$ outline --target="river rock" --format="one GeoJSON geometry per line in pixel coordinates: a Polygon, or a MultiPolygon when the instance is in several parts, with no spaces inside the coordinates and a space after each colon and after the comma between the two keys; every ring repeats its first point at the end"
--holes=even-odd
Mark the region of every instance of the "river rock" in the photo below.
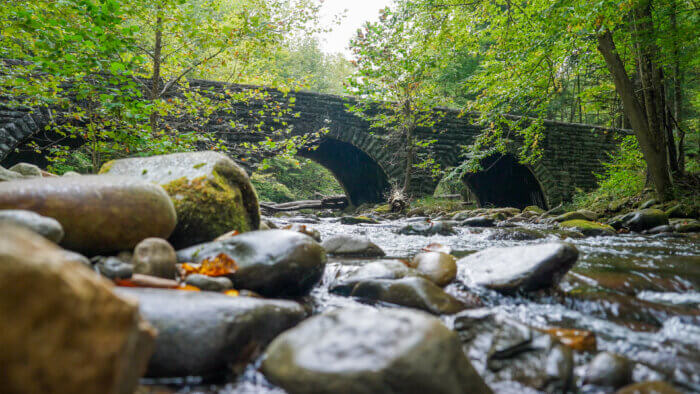
{"type": "Polygon", "coordinates": [[[647,381],[633,384],[626,386],[616,392],[616,394],[681,394],[681,392],[677,390],[672,386],[668,383],[661,381],[647,381]]]}
{"type": "Polygon", "coordinates": [[[567,221],[576,220],[595,221],[598,217],[597,213],[587,210],[578,210],[576,211],[568,212],[553,218],[552,220],[555,222],[563,222],[567,221]]]}
{"type": "Polygon", "coordinates": [[[167,238],[174,229],[176,222],[175,210],[169,198],[161,187],[133,178],[125,177],[88,175],[79,177],[66,177],[35,178],[0,183],[0,209],[20,209],[32,211],[57,220],[66,233],[60,244],[68,249],[91,255],[101,253],[132,249],[139,241],[149,237],[167,238]]]}
{"type": "Polygon", "coordinates": [[[177,274],[176,266],[177,258],[175,250],[166,240],[159,238],[147,238],[139,243],[134,249],[133,260],[133,269],[134,273],[154,276],[169,279],[173,279],[177,274]]]}
{"type": "Polygon", "coordinates": [[[218,236],[232,230],[243,232],[259,229],[260,217],[257,195],[245,171],[228,157],[220,153],[211,151],[198,152],[180,153],[142,158],[129,158],[107,162],[100,171],[101,174],[127,175],[161,185],[171,198],[177,212],[178,221],[177,226],[169,240],[177,249],[212,240],[218,236]]]}
{"type": "Polygon", "coordinates": [[[632,212],[628,214],[614,218],[613,218],[609,224],[616,229],[623,228],[630,229],[628,230],[639,232],[663,225],[669,224],[668,218],[664,212],[658,209],[649,208],[632,212]]]}
{"type": "Polygon", "coordinates": [[[26,178],[22,175],[16,172],[8,170],[1,166],[0,167],[0,182],[12,181],[17,180],[18,180],[26,178]]]}
{"type": "Polygon", "coordinates": [[[437,319],[422,312],[409,310],[357,308],[334,311],[315,316],[279,336],[270,345],[265,353],[262,370],[267,378],[291,394],[320,393],[490,393],[491,391],[474,369],[463,353],[458,337],[437,319]]]}
{"type": "Polygon", "coordinates": [[[505,240],[518,241],[533,240],[540,239],[546,237],[542,233],[536,230],[521,228],[511,229],[494,231],[487,236],[487,240],[505,240]]]}
{"type": "Polygon", "coordinates": [[[33,164],[27,163],[17,163],[7,170],[12,171],[27,177],[42,177],[42,170],[37,166],[33,164]]]}
{"type": "Polygon", "coordinates": [[[294,231],[307,235],[311,237],[318,242],[321,242],[321,236],[319,231],[309,227],[306,224],[292,223],[282,227],[282,229],[294,231]]]}
{"type": "Polygon", "coordinates": [[[343,224],[376,224],[380,223],[377,220],[370,218],[366,216],[348,216],[344,217],[340,217],[340,223],[343,224]]]}
{"type": "Polygon", "coordinates": [[[42,236],[55,243],[59,243],[64,236],[64,232],[60,223],[54,219],[40,215],[34,212],[25,210],[0,210],[0,223],[6,223],[26,228],[42,236]]]}
{"type": "Polygon", "coordinates": [[[693,219],[688,220],[684,220],[677,222],[673,224],[673,229],[680,233],[691,233],[700,232],[700,221],[693,219]]]}
{"type": "Polygon", "coordinates": [[[490,248],[462,258],[457,263],[459,271],[458,276],[465,284],[470,285],[482,286],[505,293],[512,293],[518,291],[532,291],[555,286],[563,276],[575,263],[578,257],[578,250],[571,244],[560,242],[546,244],[490,248]]]}
{"type": "Polygon", "coordinates": [[[186,279],[186,284],[193,286],[205,291],[222,292],[228,290],[233,289],[233,283],[229,278],[225,277],[215,277],[199,274],[189,274],[186,279]]]}
{"type": "Polygon", "coordinates": [[[693,218],[697,217],[697,209],[688,205],[676,204],[665,211],[668,218],[693,218]]]}
{"type": "Polygon", "coordinates": [[[235,262],[235,271],[228,276],[238,289],[247,289],[268,297],[306,295],[322,276],[326,262],[326,255],[322,247],[310,237],[293,231],[285,230],[267,230],[244,233],[222,241],[200,244],[177,252],[178,262],[200,263],[204,260],[223,254],[235,262]]]}
{"type": "Polygon", "coordinates": [[[476,369],[485,379],[488,384],[495,386],[500,382],[517,382],[542,392],[553,393],[564,393],[572,386],[574,361],[572,350],[562,344],[554,337],[517,322],[495,315],[484,309],[463,311],[454,318],[454,327],[462,341],[465,351],[476,369]]]}
{"type": "Polygon", "coordinates": [[[494,225],[495,221],[493,217],[483,216],[475,216],[477,217],[468,218],[461,222],[461,225],[465,226],[474,227],[491,227],[494,225]]]}
{"type": "Polygon", "coordinates": [[[524,208],[523,207],[522,213],[530,212],[536,214],[536,215],[540,215],[544,213],[546,211],[545,210],[538,206],[534,205],[531,205],[524,208]]]}
{"type": "Polygon", "coordinates": [[[3,393],[133,393],[152,353],[155,331],[139,316],[137,304],[114,294],[112,285],[79,263],[64,260],[62,249],[24,228],[0,224],[0,313],[2,317],[0,321],[0,359],[3,393]]]}
{"type": "Polygon", "coordinates": [[[306,314],[299,304],[289,301],[267,300],[245,297],[234,297],[212,292],[194,292],[160,289],[119,288],[119,294],[135,297],[139,302],[141,314],[158,330],[154,353],[148,364],[147,377],[182,377],[189,376],[218,377],[227,374],[232,364],[247,364],[256,353],[277,335],[299,323],[306,314]]]}
{"type": "Polygon", "coordinates": [[[439,286],[445,286],[455,279],[457,272],[456,258],[446,253],[436,252],[426,252],[415,255],[410,264],[410,266],[423,274],[433,282],[439,286]]]}
{"type": "Polygon", "coordinates": [[[134,268],[132,264],[126,262],[116,257],[109,256],[111,257],[96,256],[93,260],[94,266],[100,274],[107,278],[112,280],[123,279],[127,279],[132,277],[134,268]]]}
{"type": "Polygon", "coordinates": [[[419,277],[407,277],[402,279],[393,280],[381,279],[362,281],[356,284],[352,290],[350,296],[368,300],[381,301],[406,307],[418,309],[438,315],[443,314],[454,314],[465,309],[466,305],[451,295],[446,293],[439,287],[429,280],[419,277]]]}
{"type": "Polygon", "coordinates": [[[342,234],[333,236],[325,240],[321,245],[329,254],[341,256],[355,256],[378,257],[384,256],[385,252],[377,245],[372,242],[366,237],[342,234]]]}
{"type": "Polygon", "coordinates": [[[410,223],[398,230],[398,233],[404,235],[420,235],[424,236],[439,235],[451,235],[456,233],[451,223],[444,221],[422,221],[424,222],[410,223]]]}
{"type": "Polygon", "coordinates": [[[345,296],[349,296],[356,285],[361,282],[379,279],[399,279],[407,277],[425,276],[413,268],[409,267],[407,263],[399,260],[381,260],[364,264],[355,270],[349,272],[343,276],[335,280],[329,287],[330,291],[333,293],[345,296]]]}
{"type": "Polygon", "coordinates": [[[587,367],[584,377],[584,383],[589,384],[617,389],[632,382],[633,363],[625,357],[608,352],[601,352],[594,357],[587,367]]]}
{"type": "Polygon", "coordinates": [[[560,228],[579,232],[587,236],[608,236],[616,234],[615,230],[612,226],[600,223],[590,221],[586,220],[580,220],[570,220],[559,223],[560,228]]]}

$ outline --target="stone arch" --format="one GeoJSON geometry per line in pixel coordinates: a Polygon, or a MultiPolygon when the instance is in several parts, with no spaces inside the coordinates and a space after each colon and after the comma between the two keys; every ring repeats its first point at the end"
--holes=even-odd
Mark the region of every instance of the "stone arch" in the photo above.
{"type": "Polygon", "coordinates": [[[334,138],[324,137],[312,148],[298,151],[298,155],[315,161],[331,171],[345,191],[350,202],[354,205],[359,205],[363,203],[375,203],[384,201],[386,194],[390,187],[389,179],[382,166],[362,149],[351,143],[334,138]]]}
{"type": "Polygon", "coordinates": [[[492,155],[482,160],[481,164],[484,169],[475,173],[468,173],[463,176],[462,181],[476,199],[479,206],[492,205],[498,207],[510,207],[523,208],[529,205],[536,205],[546,210],[552,203],[551,199],[552,193],[540,180],[546,178],[546,169],[539,163],[533,166],[521,164],[513,153],[502,154],[492,155]]]}

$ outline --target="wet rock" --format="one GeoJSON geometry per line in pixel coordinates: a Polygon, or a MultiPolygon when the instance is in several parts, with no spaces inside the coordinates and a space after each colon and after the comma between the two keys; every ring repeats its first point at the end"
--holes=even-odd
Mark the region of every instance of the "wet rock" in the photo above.
{"type": "Polygon", "coordinates": [[[616,392],[616,394],[679,394],[681,393],[668,383],[661,381],[647,381],[649,382],[644,382],[632,384],[624,387],[616,392]]]}
{"type": "Polygon", "coordinates": [[[370,300],[379,301],[422,310],[438,315],[443,314],[454,314],[465,309],[466,305],[451,295],[446,293],[439,287],[429,280],[419,277],[408,277],[401,279],[394,280],[380,279],[362,281],[356,284],[352,290],[349,296],[370,300]]]}
{"type": "Polygon", "coordinates": [[[0,209],[20,209],[29,210],[58,220],[66,234],[60,244],[68,249],[91,255],[122,250],[132,249],[139,241],[149,237],[167,238],[175,227],[176,217],[172,203],[161,187],[134,178],[122,177],[88,175],[79,177],[62,177],[36,178],[0,183],[0,209]]]}
{"type": "Polygon", "coordinates": [[[700,232],[700,221],[696,220],[684,220],[673,225],[674,230],[680,233],[691,233],[700,232]]]}
{"type": "Polygon", "coordinates": [[[311,237],[318,242],[321,242],[321,236],[319,231],[302,224],[293,223],[282,227],[282,229],[294,231],[307,235],[311,237]]]}
{"type": "Polygon", "coordinates": [[[430,222],[426,221],[424,222],[410,223],[398,230],[398,234],[407,235],[420,235],[424,236],[437,235],[451,235],[456,233],[451,223],[443,221],[430,222]]]}
{"type": "Polygon", "coordinates": [[[27,163],[17,163],[7,170],[12,171],[27,177],[42,177],[42,170],[37,166],[33,164],[27,163]]]}
{"type": "Polygon", "coordinates": [[[600,223],[584,220],[570,220],[559,223],[560,228],[571,230],[582,233],[586,236],[606,236],[615,235],[616,233],[614,228],[608,225],[600,223]]]}
{"type": "Polygon", "coordinates": [[[100,274],[112,280],[123,279],[132,278],[134,266],[115,257],[108,257],[96,256],[93,260],[95,266],[100,274]]]}
{"type": "Polygon", "coordinates": [[[594,212],[586,210],[578,210],[576,211],[568,212],[553,218],[552,220],[555,222],[562,222],[574,220],[595,221],[599,216],[594,212]]]}
{"type": "Polygon", "coordinates": [[[663,225],[669,224],[668,219],[665,213],[658,209],[650,208],[632,212],[626,215],[620,216],[612,219],[609,224],[616,229],[625,228],[634,231],[639,232],[663,225]]]}
{"type": "Polygon", "coordinates": [[[364,264],[357,269],[349,272],[345,275],[337,279],[329,286],[329,290],[333,293],[345,296],[349,296],[356,284],[364,281],[368,281],[378,279],[400,279],[406,277],[419,277],[424,275],[415,269],[408,266],[408,263],[398,260],[381,260],[364,264]]]}
{"type": "Polygon", "coordinates": [[[500,382],[516,382],[543,392],[565,392],[571,387],[573,378],[573,352],[551,336],[519,323],[492,314],[484,309],[479,310],[465,311],[456,316],[454,326],[465,347],[468,356],[476,368],[490,385],[495,385],[500,382]]]}
{"type": "Polygon", "coordinates": [[[654,234],[669,233],[674,231],[673,227],[669,225],[661,225],[648,230],[646,230],[642,233],[649,234],[654,234]]]}
{"type": "Polygon", "coordinates": [[[461,222],[461,225],[465,226],[476,227],[492,227],[496,221],[492,217],[484,216],[477,216],[475,217],[469,218],[461,222]]]}
{"type": "Polygon", "coordinates": [[[150,275],[163,278],[172,279],[177,275],[176,267],[177,257],[174,249],[166,240],[158,238],[147,238],[139,243],[134,249],[133,260],[133,269],[135,273],[150,275]]]}
{"type": "Polygon", "coordinates": [[[147,377],[177,377],[192,376],[217,377],[227,374],[229,367],[247,364],[259,350],[280,333],[294,326],[304,318],[305,313],[299,304],[289,301],[265,300],[247,297],[234,297],[211,292],[189,292],[176,290],[119,288],[117,293],[138,299],[141,315],[158,330],[154,353],[148,364],[147,377]]]}
{"type": "Polygon", "coordinates": [[[520,228],[516,229],[500,230],[490,233],[487,237],[488,240],[510,240],[517,241],[534,240],[544,238],[544,235],[540,232],[535,230],[520,228]]]}
{"type": "Polygon", "coordinates": [[[18,180],[26,178],[22,175],[16,172],[8,170],[1,166],[0,167],[0,182],[4,182],[18,180]]]}
{"type": "Polygon", "coordinates": [[[2,391],[10,393],[41,393],[50,392],[73,393],[133,393],[152,353],[155,331],[139,316],[137,304],[114,294],[112,285],[78,263],[66,261],[64,251],[40,236],[23,228],[0,225],[0,313],[2,317],[0,321],[0,364],[2,368],[2,391]]]}
{"type": "Polygon", "coordinates": [[[464,257],[457,262],[459,272],[457,277],[468,285],[482,286],[506,293],[510,293],[518,291],[531,291],[555,286],[563,276],[575,263],[578,257],[578,250],[571,244],[557,242],[553,243],[502,248],[492,248],[464,257]]]}
{"type": "Polygon", "coordinates": [[[186,280],[186,284],[193,286],[205,291],[222,292],[228,290],[233,289],[233,284],[231,280],[226,277],[213,277],[205,275],[197,274],[192,274],[187,276],[186,280]]]}
{"type": "Polygon", "coordinates": [[[161,185],[172,199],[178,218],[177,226],[169,240],[177,249],[212,240],[218,236],[232,230],[243,232],[259,229],[260,219],[257,195],[245,171],[228,157],[220,153],[211,151],[180,153],[142,158],[130,158],[111,161],[102,166],[100,173],[132,176],[161,185]]]}
{"type": "Polygon", "coordinates": [[[356,256],[379,257],[384,256],[385,252],[378,246],[372,242],[366,237],[355,236],[351,235],[336,235],[325,240],[321,245],[326,251],[329,254],[341,256],[356,256]]]}
{"type": "Polygon", "coordinates": [[[7,210],[0,210],[0,223],[5,223],[26,228],[42,236],[55,243],[59,243],[64,235],[63,228],[59,222],[52,218],[43,216],[31,211],[23,210],[16,210],[11,209],[7,210]]]}
{"type": "Polygon", "coordinates": [[[72,262],[80,264],[87,268],[92,270],[93,268],[92,264],[88,258],[78,253],[66,250],[61,250],[62,257],[62,261],[72,262]]]}
{"type": "Polygon", "coordinates": [[[236,288],[251,290],[268,297],[306,295],[320,279],[326,265],[326,255],[322,247],[310,237],[296,232],[285,230],[267,230],[244,233],[223,241],[200,244],[177,252],[178,262],[200,263],[206,259],[210,259],[223,254],[235,262],[235,272],[227,276],[235,283],[236,288]]]}
{"type": "Polygon", "coordinates": [[[530,212],[535,214],[540,215],[544,213],[546,211],[540,207],[533,205],[525,207],[522,211],[522,213],[530,212]]]}
{"type": "Polygon", "coordinates": [[[77,172],[71,171],[67,171],[61,176],[67,177],[76,176],[80,176],[83,175],[77,172]]]}
{"type": "Polygon", "coordinates": [[[457,272],[456,258],[446,253],[436,252],[425,252],[415,255],[410,263],[410,267],[415,269],[424,275],[433,282],[439,286],[445,286],[455,279],[457,272]]]}
{"type": "Polygon", "coordinates": [[[639,207],[640,210],[643,210],[651,207],[654,205],[658,204],[658,200],[654,199],[649,199],[641,204],[639,207]]]}
{"type": "Polygon", "coordinates": [[[680,204],[676,204],[667,210],[665,212],[668,218],[697,218],[697,210],[690,206],[680,204]]]}
{"type": "Polygon", "coordinates": [[[340,223],[343,224],[376,224],[380,223],[377,220],[370,218],[366,216],[348,216],[344,217],[340,217],[340,223]]]}
{"type": "Polygon", "coordinates": [[[437,319],[418,311],[359,308],[331,311],[311,318],[276,338],[266,350],[262,371],[268,379],[291,394],[318,393],[485,393],[491,392],[464,355],[457,336],[437,319]]]}
{"type": "Polygon", "coordinates": [[[616,200],[615,200],[609,203],[607,209],[611,212],[617,212],[621,210],[623,206],[624,206],[628,203],[629,203],[630,198],[624,198],[616,200]]]}
{"type": "Polygon", "coordinates": [[[584,383],[598,386],[611,387],[616,389],[626,385],[632,382],[633,363],[626,358],[622,356],[608,352],[601,352],[593,358],[587,367],[584,377],[584,383]]]}

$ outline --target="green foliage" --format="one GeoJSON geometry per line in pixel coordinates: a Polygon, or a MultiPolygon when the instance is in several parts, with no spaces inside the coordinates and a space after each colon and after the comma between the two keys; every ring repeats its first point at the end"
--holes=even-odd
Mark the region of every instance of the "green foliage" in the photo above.
{"type": "Polygon", "coordinates": [[[409,211],[414,210],[418,210],[420,214],[427,215],[432,214],[447,213],[459,211],[465,209],[464,203],[462,200],[452,199],[443,199],[430,196],[425,196],[411,201],[409,211]]]}
{"type": "Polygon", "coordinates": [[[262,200],[281,202],[298,200],[315,199],[315,192],[324,195],[340,195],[345,193],[331,173],[319,164],[307,159],[299,158],[290,158],[281,156],[267,160],[267,166],[253,174],[251,179],[262,200]]]}
{"type": "Polygon", "coordinates": [[[573,205],[577,207],[588,207],[592,205],[599,204],[607,205],[610,201],[626,197],[631,197],[637,195],[644,189],[646,177],[646,169],[643,158],[635,138],[632,136],[627,136],[623,141],[618,152],[610,155],[610,162],[604,163],[605,169],[604,173],[596,175],[599,181],[598,189],[593,192],[587,193],[581,192],[576,195],[573,200],[573,205]]]}

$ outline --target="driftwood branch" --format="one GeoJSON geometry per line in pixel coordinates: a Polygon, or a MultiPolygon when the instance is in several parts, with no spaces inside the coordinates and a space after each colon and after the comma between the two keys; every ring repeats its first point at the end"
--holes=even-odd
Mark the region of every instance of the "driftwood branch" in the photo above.
{"type": "Polygon", "coordinates": [[[284,203],[279,203],[261,202],[260,207],[264,210],[280,212],[285,211],[293,211],[303,209],[342,209],[348,206],[349,202],[346,196],[330,196],[319,200],[303,200],[284,203]]]}

